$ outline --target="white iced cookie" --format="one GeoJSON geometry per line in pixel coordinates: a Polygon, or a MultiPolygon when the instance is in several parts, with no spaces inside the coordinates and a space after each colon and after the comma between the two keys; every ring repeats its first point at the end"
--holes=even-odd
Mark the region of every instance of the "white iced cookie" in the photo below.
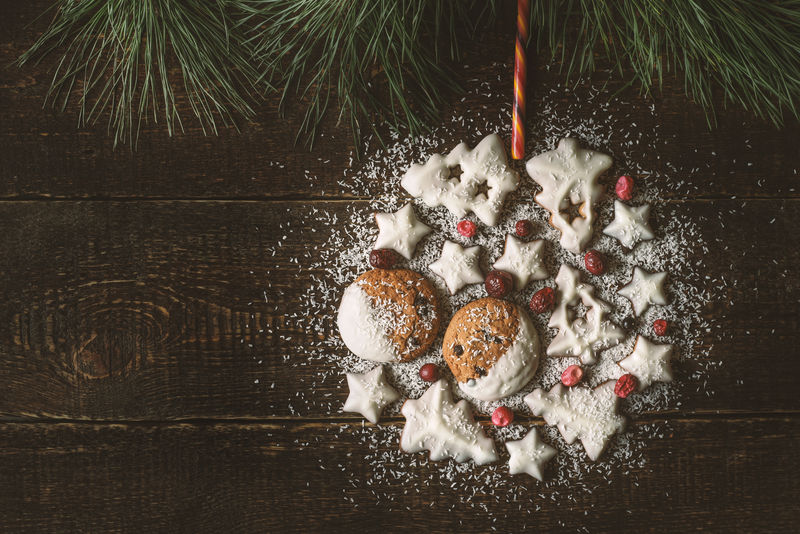
{"type": "Polygon", "coordinates": [[[435,340],[440,320],[438,304],[434,290],[429,281],[416,272],[402,269],[373,269],[359,276],[344,292],[337,316],[337,323],[342,340],[353,353],[364,359],[380,362],[410,361],[425,352],[435,340]]]}
{"type": "Polygon", "coordinates": [[[665,305],[668,303],[664,289],[667,272],[649,273],[637,266],[634,269],[631,281],[617,292],[631,302],[635,316],[639,316],[647,310],[650,305],[665,305]]]}
{"type": "Polygon", "coordinates": [[[556,455],[556,449],[541,441],[535,428],[532,428],[522,440],[505,442],[505,445],[510,455],[509,462],[509,470],[510,474],[526,473],[540,481],[543,481],[543,475],[544,465],[556,455]]]}
{"type": "Polygon", "coordinates": [[[670,361],[672,354],[673,346],[652,343],[642,336],[638,336],[632,353],[618,363],[623,369],[637,378],[639,389],[643,390],[655,382],[672,382],[673,376],[670,361]]]}
{"type": "Polygon", "coordinates": [[[557,427],[567,443],[573,444],[576,439],[580,440],[589,458],[594,461],[598,459],[613,434],[623,430],[625,421],[616,411],[618,397],[614,393],[614,382],[607,382],[594,389],[579,387],[566,388],[559,382],[548,392],[538,388],[524,398],[534,415],[542,416],[547,424],[557,427]]]}
{"type": "Polygon", "coordinates": [[[610,305],[594,296],[594,288],[589,284],[580,282],[580,271],[563,264],[556,277],[556,306],[547,325],[559,330],[547,349],[547,356],[578,356],[584,364],[592,364],[596,362],[598,352],[618,344],[625,336],[625,332],[605,317],[610,311],[610,305]],[[575,318],[571,307],[576,305],[579,300],[587,309],[584,318],[575,318]]]}
{"type": "Polygon", "coordinates": [[[507,194],[516,189],[519,183],[519,176],[508,166],[504,146],[499,136],[492,134],[483,139],[474,149],[470,150],[467,144],[461,143],[445,156],[433,154],[424,165],[412,164],[401,180],[401,186],[414,197],[420,197],[429,207],[444,206],[457,217],[463,217],[471,211],[486,225],[493,226],[498,223],[498,217],[507,194]],[[481,191],[482,186],[487,191],[481,191]]]}
{"type": "Polygon", "coordinates": [[[543,262],[543,256],[544,240],[537,240],[526,243],[509,234],[506,237],[504,253],[493,265],[494,269],[506,271],[512,275],[517,290],[524,288],[531,279],[540,280],[549,277],[543,262]]]}
{"type": "Polygon", "coordinates": [[[378,237],[373,248],[378,249],[393,249],[407,259],[411,259],[417,244],[422,238],[433,230],[417,219],[413,210],[411,203],[407,203],[401,209],[394,213],[375,213],[375,219],[379,229],[378,237]]]}
{"type": "Polygon", "coordinates": [[[383,365],[378,366],[365,374],[346,373],[349,390],[349,395],[343,407],[343,411],[363,414],[365,418],[374,424],[378,422],[381,413],[386,406],[399,399],[400,395],[386,382],[383,371],[383,365]]]}
{"type": "Polygon", "coordinates": [[[527,162],[526,169],[531,178],[542,187],[543,191],[535,196],[535,201],[551,213],[550,223],[561,232],[560,244],[565,249],[578,254],[582,251],[592,237],[592,224],[595,218],[593,206],[603,192],[597,182],[599,176],[611,166],[612,160],[609,156],[589,150],[581,149],[576,139],[564,138],[559,143],[556,149],[537,155],[527,162]],[[571,205],[579,205],[580,216],[571,221],[566,211],[571,205]]]}
{"type": "Polygon", "coordinates": [[[603,230],[603,233],[615,238],[625,247],[632,250],[640,241],[650,240],[656,237],[648,223],[650,206],[646,204],[638,207],[630,207],[616,199],[614,202],[615,213],[613,221],[603,230]]]}
{"type": "Polygon", "coordinates": [[[470,303],[458,310],[451,320],[444,337],[442,350],[444,358],[455,377],[461,390],[471,397],[485,401],[497,400],[517,392],[529,382],[535,373],[539,363],[539,339],[535,328],[525,312],[512,302],[488,297],[470,303]]]}
{"type": "Polygon", "coordinates": [[[479,465],[493,462],[498,459],[493,440],[487,437],[478,423],[474,421],[469,404],[463,399],[457,403],[453,403],[447,380],[442,379],[435,383],[418,399],[409,399],[403,404],[402,413],[406,420],[401,439],[401,449],[408,452],[430,451],[430,458],[435,461],[452,458],[459,463],[472,459],[479,465]]]}
{"type": "Polygon", "coordinates": [[[466,285],[483,282],[484,278],[479,265],[480,246],[476,245],[465,249],[458,244],[448,240],[443,245],[440,258],[429,266],[430,270],[443,279],[451,294],[454,294],[466,285]]]}

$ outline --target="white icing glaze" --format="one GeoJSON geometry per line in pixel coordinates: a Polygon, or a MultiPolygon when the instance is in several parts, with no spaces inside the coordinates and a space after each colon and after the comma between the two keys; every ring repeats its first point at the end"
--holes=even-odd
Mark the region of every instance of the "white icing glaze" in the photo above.
{"type": "Polygon", "coordinates": [[[389,248],[394,250],[407,259],[411,259],[417,244],[422,238],[433,230],[418,220],[410,203],[406,203],[401,209],[394,213],[381,213],[375,214],[375,219],[379,229],[379,234],[374,246],[375,249],[389,248]]]}
{"type": "Polygon", "coordinates": [[[544,417],[546,423],[557,427],[566,441],[571,444],[577,439],[581,441],[587,454],[592,461],[597,460],[605,448],[610,437],[615,433],[623,430],[625,419],[616,413],[617,397],[614,392],[614,382],[607,382],[594,389],[579,387],[566,388],[559,382],[548,392],[538,388],[525,397],[525,401],[535,415],[544,417]]]}
{"type": "Polygon", "coordinates": [[[618,363],[623,369],[637,378],[640,390],[646,388],[655,382],[671,382],[673,378],[670,362],[673,346],[652,343],[642,336],[638,336],[633,352],[618,363]]]}
{"type": "Polygon", "coordinates": [[[635,315],[638,316],[647,310],[651,304],[664,305],[668,303],[664,289],[667,273],[663,272],[655,273],[651,274],[637,266],[634,269],[632,278],[630,282],[618,291],[619,294],[627,298],[631,303],[635,315]]]}
{"type": "Polygon", "coordinates": [[[548,274],[543,264],[543,254],[544,240],[537,240],[525,243],[509,233],[506,237],[504,252],[502,256],[494,263],[493,268],[509,272],[513,278],[518,291],[526,286],[530,279],[539,280],[547,278],[548,274]]]}
{"type": "Polygon", "coordinates": [[[515,393],[521,389],[531,380],[539,365],[539,339],[536,329],[524,312],[520,308],[519,313],[519,329],[514,341],[507,350],[489,369],[485,376],[459,383],[460,389],[469,396],[484,401],[494,401],[515,393]]]}
{"type": "Polygon", "coordinates": [[[429,266],[432,272],[436,274],[444,280],[451,294],[454,294],[466,285],[483,282],[484,278],[479,265],[480,246],[475,246],[464,249],[458,244],[448,240],[444,242],[440,258],[429,266]]]}
{"type": "Polygon", "coordinates": [[[562,265],[555,279],[557,286],[557,303],[548,325],[559,330],[547,349],[547,355],[578,356],[584,364],[595,364],[597,352],[618,344],[625,336],[625,332],[605,317],[610,311],[610,305],[594,296],[594,289],[590,284],[579,282],[580,276],[579,271],[566,265],[562,265]],[[577,304],[578,298],[587,309],[585,318],[574,318],[569,307],[577,304]]]}
{"type": "Polygon", "coordinates": [[[613,221],[603,230],[603,233],[615,238],[624,246],[629,249],[633,249],[639,242],[653,239],[655,235],[648,223],[650,206],[646,204],[639,207],[630,207],[616,199],[615,201],[615,213],[613,221]]]}
{"type": "Polygon", "coordinates": [[[339,309],[337,318],[337,322],[341,337],[347,347],[355,354],[361,358],[379,362],[388,362],[397,360],[398,356],[393,344],[386,334],[386,327],[381,320],[378,310],[373,306],[369,297],[357,284],[353,283],[345,289],[339,309]]]}
{"type": "Polygon", "coordinates": [[[535,428],[532,428],[522,440],[505,442],[505,445],[510,455],[509,462],[509,470],[510,474],[526,473],[532,476],[538,480],[543,482],[543,469],[545,464],[556,455],[556,449],[541,441],[535,428]]]}
{"type": "Polygon", "coordinates": [[[516,189],[519,183],[519,177],[508,165],[503,143],[499,136],[492,134],[483,139],[474,149],[470,150],[467,144],[461,143],[445,156],[433,154],[424,165],[412,164],[401,180],[401,186],[414,197],[421,197],[428,206],[433,207],[443,205],[457,217],[464,217],[471,210],[485,225],[494,226],[498,221],[498,217],[507,194],[516,189]],[[459,177],[451,176],[451,169],[460,166],[462,173],[459,177]],[[485,183],[488,187],[488,193],[479,192],[479,186],[485,183]]]}
{"type": "Polygon", "coordinates": [[[430,451],[430,458],[435,461],[451,458],[458,462],[463,462],[472,458],[478,466],[498,460],[493,440],[487,437],[478,423],[474,421],[469,404],[463,399],[457,403],[453,403],[447,380],[441,379],[434,384],[418,399],[409,399],[403,404],[402,411],[406,421],[401,438],[401,449],[408,452],[430,451]]]}
{"type": "Polygon", "coordinates": [[[561,232],[560,244],[565,249],[579,254],[592,237],[592,224],[595,217],[593,206],[603,192],[597,182],[599,176],[611,166],[612,160],[609,156],[589,150],[581,149],[576,139],[565,138],[560,141],[556,150],[546,152],[534,157],[527,162],[526,169],[531,178],[544,189],[535,196],[536,201],[551,213],[550,223],[561,232]],[[581,205],[580,216],[571,221],[563,213],[570,205],[581,205]]]}
{"type": "Polygon", "coordinates": [[[399,399],[400,395],[386,382],[383,371],[383,366],[379,365],[365,374],[346,373],[349,390],[349,395],[342,410],[361,414],[374,424],[378,422],[382,410],[389,404],[399,399]]]}

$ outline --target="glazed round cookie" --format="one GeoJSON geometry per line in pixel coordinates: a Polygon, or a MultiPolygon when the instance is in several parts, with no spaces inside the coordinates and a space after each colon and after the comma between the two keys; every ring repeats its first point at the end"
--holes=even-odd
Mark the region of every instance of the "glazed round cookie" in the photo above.
{"type": "Polygon", "coordinates": [[[438,304],[432,285],[421,275],[413,271],[401,269],[373,269],[361,275],[345,290],[339,309],[337,322],[342,340],[353,353],[364,359],[380,362],[410,361],[424,353],[434,341],[439,328],[440,316],[438,304]]]}
{"type": "Polygon", "coordinates": [[[458,310],[452,319],[445,334],[443,344],[443,356],[463,392],[477,399],[487,401],[497,400],[517,392],[531,380],[538,366],[540,346],[537,331],[523,310],[513,303],[505,300],[488,297],[470,303],[458,310]]]}

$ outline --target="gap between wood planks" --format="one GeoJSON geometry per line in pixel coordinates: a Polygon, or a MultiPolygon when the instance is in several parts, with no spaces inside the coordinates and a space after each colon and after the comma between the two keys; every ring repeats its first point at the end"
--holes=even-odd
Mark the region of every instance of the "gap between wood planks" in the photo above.
{"type": "MultiPolygon", "coordinates": [[[[164,427],[184,425],[197,426],[254,426],[313,425],[323,426],[357,424],[363,422],[368,425],[375,426],[357,417],[292,417],[278,416],[270,417],[200,418],[150,419],[85,419],[45,417],[41,418],[19,417],[0,417],[0,425],[60,425],[113,426],[118,425],[151,427],[164,427]]],[[[745,411],[716,411],[698,411],[688,414],[682,414],[676,411],[667,411],[659,413],[642,414],[631,420],[631,424],[638,425],[664,421],[679,423],[697,423],[717,421],[730,422],[773,420],[780,419],[790,420],[800,417],[800,410],[785,410],[769,412],[745,411]]],[[[517,422],[523,422],[528,425],[544,426],[544,422],[525,414],[518,417],[517,422]]],[[[404,422],[403,416],[391,416],[381,420],[381,425],[397,425],[404,422]]],[[[490,425],[490,417],[480,415],[475,417],[477,421],[486,426],[490,425]]]]}

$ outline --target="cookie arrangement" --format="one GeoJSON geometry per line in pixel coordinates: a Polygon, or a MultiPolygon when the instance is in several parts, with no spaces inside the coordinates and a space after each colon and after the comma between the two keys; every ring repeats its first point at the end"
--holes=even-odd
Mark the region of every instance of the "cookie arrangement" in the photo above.
{"type": "MultiPolygon", "coordinates": [[[[375,422],[383,408],[403,397],[387,382],[385,367],[399,383],[412,378],[431,384],[417,399],[408,395],[400,408],[405,421],[399,446],[407,453],[429,451],[431,460],[473,461],[479,465],[498,461],[496,443],[472,417],[473,411],[491,411],[494,425],[505,428],[523,408],[557,430],[568,445],[580,440],[588,460],[598,460],[612,438],[625,429],[625,418],[618,413],[618,404],[655,383],[672,381],[673,345],[650,340],[625,327],[625,323],[669,302],[665,288],[667,272],[650,272],[635,264],[628,283],[612,290],[631,303],[622,311],[595,295],[595,286],[574,266],[562,262],[556,270],[548,266],[560,258],[581,259],[588,276],[601,281],[609,268],[603,253],[588,247],[600,232],[614,239],[632,256],[640,242],[657,239],[650,222],[650,205],[631,203],[636,184],[628,175],[618,178],[612,195],[606,195],[599,179],[613,165],[611,157],[582,147],[577,139],[561,138],[556,148],[531,157],[525,167],[528,177],[520,177],[508,164],[501,138],[489,134],[472,150],[463,142],[445,156],[434,154],[423,164],[412,164],[400,181],[401,187],[428,208],[446,208],[446,228],[437,228],[417,215],[411,202],[394,211],[374,214],[379,231],[372,250],[365,250],[373,269],[362,274],[344,290],[337,318],[341,338],[354,355],[380,364],[364,373],[347,373],[350,394],[344,408],[375,422]],[[528,178],[540,188],[525,210],[547,210],[550,226],[558,232],[558,240],[526,218],[511,221],[503,202],[528,178]],[[437,259],[414,271],[397,267],[401,257],[412,264],[419,244],[438,230],[446,234],[437,259]],[[513,225],[495,251],[474,243],[477,237],[499,225],[513,225]],[[613,221],[598,229],[598,205],[616,195],[613,221]],[[609,363],[619,368],[618,376],[590,386],[583,376],[601,377],[609,372],[609,363]],[[604,356],[617,348],[630,349],[630,338],[636,342],[627,353],[604,356]],[[483,269],[481,261],[486,255],[497,258],[483,269]],[[532,284],[541,286],[526,298],[532,284]],[[482,298],[469,298],[482,288],[482,298]],[[454,403],[454,391],[464,398],[454,403]]],[[[544,441],[532,427],[522,439],[503,441],[509,454],[508,473],[527,473],[542,481],[546,463],[558,454],[557,444],[544,441]]],[[[650,329],[650,337],[659,338],[668,330],[668,320],[658,316],[650,329]]]]}

